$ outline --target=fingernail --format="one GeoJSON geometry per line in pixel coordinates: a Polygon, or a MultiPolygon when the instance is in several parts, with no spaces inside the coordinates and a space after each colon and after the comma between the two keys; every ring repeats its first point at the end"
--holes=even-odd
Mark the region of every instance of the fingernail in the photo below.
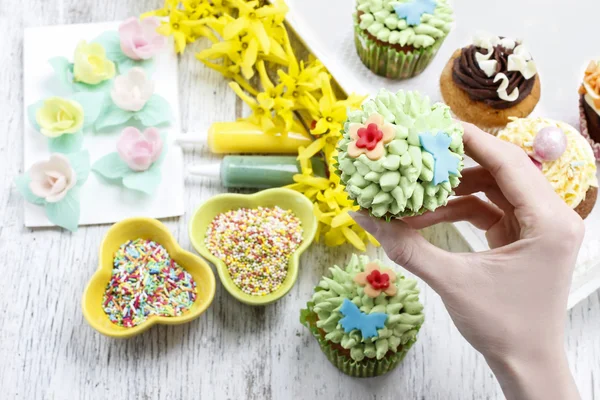
{"type": "Polygon", "coordinates": [[[371,216],[358,212],[350,212],[349,214],[354,221],[358,223],[362,228],[372,234],[374,234],[377,230],[377,224],[371,216]]]}

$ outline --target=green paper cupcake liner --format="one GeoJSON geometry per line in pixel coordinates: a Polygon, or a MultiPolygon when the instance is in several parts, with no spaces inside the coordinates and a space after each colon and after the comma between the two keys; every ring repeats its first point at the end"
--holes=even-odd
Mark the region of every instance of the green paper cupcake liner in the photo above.
{"type": "Polygon", "coordinates": [[[439,39],[432,46],[407,53],[399,51],[388,45],[379,44],[370,38],[365,31],[358,26],[355,26],[355,43],[359,57],[364,64],[375,74],[392,79],[405,79],[413,77],[423,72],[436,55],[446,37],[439,39]]]}
{"type": "Polygon", "coordinates": [[[313,304],[309,302],[306,309],[301,310],[300,321],[303,325],[307,327],[318,342],[322,351],[330,362],[342,372],[352,377],[365,378],[379,376],[386,374],[398,366],[405,356],[416,340],[412,340],[402,346],[402,350],[387,356],[380,360],[374,359],[365,359],[359,362],[354,360],[346,355],[340,353],[338,349],[334,348],[334,343],[324,339],[319,330],[316,326],[317,316],[312,310],[313,304]]]}

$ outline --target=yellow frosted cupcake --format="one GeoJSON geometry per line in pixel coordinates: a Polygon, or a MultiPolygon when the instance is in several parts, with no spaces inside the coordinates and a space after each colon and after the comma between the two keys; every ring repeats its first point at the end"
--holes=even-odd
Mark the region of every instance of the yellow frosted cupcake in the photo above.
{"type": "Polygon", "coordinates": [[[587,217],[591,212],[596,202],[598,190],[598,180],[596,174],[597,169],[592,148],[582,135],[573,127],[563,122],[542,118],[522,118],[513,120],[497,135],[500,139],[511,142],[519,146],[525,150],[532,160],[540,169],[554,188],[557,194],[583,218],[587,217]]]}

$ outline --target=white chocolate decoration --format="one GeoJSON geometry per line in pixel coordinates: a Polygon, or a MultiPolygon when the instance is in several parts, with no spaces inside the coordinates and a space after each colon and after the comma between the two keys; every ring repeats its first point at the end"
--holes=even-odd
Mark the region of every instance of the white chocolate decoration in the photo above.
{"type": "Polygon", "coordinates": [[[535,63],[532,59],[531,55],[524,45],[520,44],[514,50],[513,54],[509,55],[508,59],[507,68],[508,71],[517,71],[521,73],[526,80],[530,79],[537,74],[537,68],[535,63]]]}
{"type": "Polygon", "coordinates": [[[492,77],[496,72],[497,67],[498,63],[496,60],[486,60],[484,61],[480,61],[479,63],[479,67],[483,70],[487,77],[492,77]]]}
{"type": "Polygon", "coordinates": [[[497,90],[499,98],[506,101],[512,102],[518,99],[519,95],[519,91],[516,87],[510,95],[507,92],[509,84],[509,80],[507,76],[503,73],[498,73],[494,79],[494,83],[499,82],[497,81],[503,80],[497,90]]]}

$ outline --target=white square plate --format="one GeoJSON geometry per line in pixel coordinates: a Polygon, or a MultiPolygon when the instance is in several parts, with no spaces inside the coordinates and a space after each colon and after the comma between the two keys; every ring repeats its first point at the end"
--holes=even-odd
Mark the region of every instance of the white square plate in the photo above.
{"type": "MultiPolygon", "coordinates": [[[[287,20],[314,55],[322,61],[346,93],[374,94],[383,87],[391,91],[404,90],[417,90],[428,95],[434,101],[441,101],[439,78],[443,68],[454,51],[470,43],[473,36],[478,30],[518,38],[525,38],[525,42],[536,60],[542,83],[542,97],[532,116],[543,116],[567,122],[579,129],[578,104],[578,87],[587,63],[599,56],[596,49],[581,38],[581,30],[562,25],[574,20],[578,26],[596,26],[595,16],[600,15],[600,2],[589,0],[569,3],[568,7],[555,0],[540,7],[539,2],[516,0],[497,1],[465,0],[455,1],[455,27],[442,46],[437,56],[422,74],[409,80],[396,81],[376,76],[365,67],[357,56],[354,41],[354,28],[352,16],[356,0],[286,0],[290,10],[287,20]],[[561,17],[557,19],[557,8],[552,5],[560,6],[561,17]]],[[[569,309],[600,287],[600,204],[597,204],[593,212],[586,220],[586,235],[578,260],[569,303],[569,309]]],[[[472,250],[479,251],[489,249],[483,232],[466,223],[456,223],[456,227],[472,250]]]]}
{"type": "MultiPolygon", "coordinates": [[[[179,216],[184,213],[184,190],[183,161],[181,149],[174,145],[174,136],[180,132],[177,58],[172,48],[168,48],[155,58],[155,69],[153,75],[156,93],[164,97],[171,105],[173,117],[172,125],[160,131],[168,133],[168,153],[162,165],[162,181],[155,195],[149,196],[119,186],[105,183],[92,172],[81,191],[81,208],[80,225],[112,223],[132,216],[144,216],[156,218],[179,216]]],[[[91,41],[107,30],[117,30],[119,22],[57,26],[25,29],[24,37],[24,119],[25,123],[24,142],[24,166],[26,171],[33,163],[49,158],[47,139],[29,124],[27,116],[27,107],[41,99],[54,95],[66,95],[57,91],[53,82],[53,71],[47,60],[53,57],[63,56],[71,60],[76,46],[81,40],[91,41]]],[[[91,164],[108,153],[116,151],[116,143],[122,127],[108,133],[96,134],[86,131],[83,147],[91,153],[91,164]]],[[[41,207],[26,202],[25,207],[25,225],[31,227],[52,226],[41,207]]]]}

